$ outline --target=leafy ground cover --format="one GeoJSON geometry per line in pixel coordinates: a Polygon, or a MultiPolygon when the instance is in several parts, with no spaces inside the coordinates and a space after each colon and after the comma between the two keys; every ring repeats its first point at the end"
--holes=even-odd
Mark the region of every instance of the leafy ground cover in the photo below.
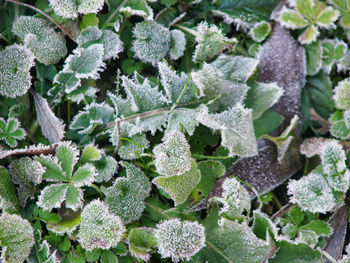
{"type": "Polygon", "coordinates": [[[350,49],[350,2],[346,0],[244,0],[183,0],[35,0],[25,1],[5,0],[0,3],[0,247],[1,262],[124,262],[169,262],[268,263],[350,262],[348,190],[350,183],[349,159],[350,117],[350,49]]]}

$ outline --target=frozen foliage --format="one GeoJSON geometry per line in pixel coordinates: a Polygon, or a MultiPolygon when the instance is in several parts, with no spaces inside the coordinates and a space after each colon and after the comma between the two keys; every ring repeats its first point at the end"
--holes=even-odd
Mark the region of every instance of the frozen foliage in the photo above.
{"type": "Polygon", "coordinates": [[[346,168],[346,162],[345,164],[346,158],[345,153],[342,147],[337,141],[333,140],[325,144],[322,149],[321,157],[323,170],[326,174],[330,176],[335,174],[344,172],[346,168]]]}
{"type": "Polygon", "coordinates": [[[150,255],[153,251],[151,249],[157,247],[157,240],[154,234],[155,230],[155,229],[147,227],[138,227],[136,228],[131,229],[128,239],[129,248],[131,255],[132,255],[146,262],[150,260],[150,255]]]}
{"type": "Polygon", "coordinates": [[[315,213],[317,212],[322,213],[326,213],[330,211],[335,208],[336,201],[333,195],[332,190],[328,185],[326,179],[322,176],[322,171],[315,170],[303,177],[297,181],[295,180],[291,180],[288,185],[288,194],[292,196],[290,202],[294,203],[303,209],[315,213]]]}
{"type": "Polygon", "coordinates": [[[104,55],[103,60],[105,60],[113,58],[117,58],[119,53],[123,51],[123,44],[120,39],[119,35],[110,30],[101,30],[97,27],[85,27],[80,33],[77,39],[77,43],[82,47],[86,47],[94,43],[99,43],[103,44],[104,48],[104,55]]]}
{"type": "Polygon", "coordinates": [[[31,93],[33,94],[37,116],[43,135],[48,139],[51,144],[57,143],[63,139],[65,130],[65,126],[61,120],[57,118],[49,106],[47,100],[34,91],[31,93]]]}
{"type": "Polygon", "coordinates": [[[248,192],[240,182],[234,178],[226,178],[222,185],[223,193],[221,198],[214,198],[224,204],[223,208],[219,211],[222,216],[231,220],[240,220],[244,217],[241,213],[245,212],[249,214],[251,205],[250,197],[248,192]]]}
{"type": "Polygon", "coordinates": [[[167,126],[166,133],[172,130],[182,131],[182,130],[186,131],[189,135],[193,135],[195,129],[199,124],[199,122],[197,118],[203,108],[200,105],[199,107],[195,109],[185,108],[178,108],[176,109],[168,115],[168,121],[167,126]]]}
{"type": "Polygon", "coordinates": [[[198,34],[196,38],[197,45],[193,57],[193,62],[203,62],[207,61],[220,54],[223,50],[228,49],[229,51],[233,50],[237,42],[238,41],[234,38],[229,39],[225,37],[220,29],[215,25],[209,25],[204,21],[197,26],[196,30],[198,34]]]}
{"type": "Polygon", "coordinates": [[[96,103],[92,103],[87,105],[84,110],[75,115],[75,116],[71,122],[69,128],[73,130],[78,130],[78,134],[91,134],[98,125],[106,124],[113,117],[114,109],[105,103],[98,104],[96,103]]]}
{"type": "Polygon", "coordinates": [[[198,98],[199,96],[199,98],[204,96],[207,95],[215,94],[220,88],[220,84],[219,77],[220,79],[223,75],[218,69],[210,64],[204,63],[202,69],[192,72],[191,76],[194,82],[199,90],[198,98]]]}
{"type": "Polygon", "coordinates": [[[120,177],[115,180],[113,186],[106,188],[102,187],[101,191],[102,190],[106,197],[105,200],[109,207],[110,211],[114,214],[119,216],[123,221],[125,225],[140,218],[143,211],[145,207],[144,200],[149,194],[151,190],[151,184],[148,180],[147,176],[137,167],[132,164],[123,161],[119,163],[125,168],[127,173],[127,177],[120,177]]]}
{"type": "Polygon", "coordinates": [[[11,215],[4,213],[0,218],[0,246],[2,247],[1,260],[5,263],[16,263],[23,262],[28,256],[34,243],[33,229],[30,223],[26,220],[17,215],[11,215]]]}
{"type": "Polygon", "coordinates": [[[0,52],[0,95],[7,97],[14,98],[18,96],[24,95],[31,86],[31,79],[30,70],[33,65],[34,67],[34,60],[35,58],[32,52],[26,47],[15,44],[14,45],[8,46],[0,52]]]}
{"type": "Polygon", "coordinates": [[[1,166],[0,167],[0,211],[1,209],[3,214],[4,213],[15,214],[19,212],[19,204],[18,200],[15,186],[12,181],[10,175],[8,171],[5,167],[1,166]]]}
{"type": "Polygon", "coordinates": [[[257,42],[261,42],[265,40],[268,35],[271,31],[271,24],[265,21],[262,21],[256,24],[250,29],[249,34],[252,39],[257,42]]]}
{"type": "Polygon", "coordinates": [[[310,158],[314,156],[315,155],[321,155],[323,146],[328,142],[329,142],[333,139],[324,138],[320,137],[312,137],[304,140],[303,142],[300,146],[300,153],[304,155],[308,158],[310,158]]]}
{"type": "Polygon", "coordinates": [[[176,131],[171,131],[163,136],[163,143],[156,146],[153,150],[155,155],[155,159],[154,163],[159,174],[167,176],[180,175],[190,170],[191,164],[191,154],[190,147],[183,133],[176,131]]]}
{"type": "Polygon", "coordinates": [[[155,233],[158,243],[158,251],[163,258],[171,257],[173,262],[178,262],[182,260],[190,260],[193,255],[194,255],[205,246],[205,230],[203,226],[197,222],[185,221],[181,222],[178,218],[165,221],[161,222],[163,223],[158,224],[155,233]]]}
{"type": "Polygon", "coordinates": [[[155,178],[152,182],[160,188],[167,192],[175,203],[175,207],[176,206],[185,202],[191,193],[199,183],[201,179],[201,174],[199,169],[197,169],[197,164],[192,158],[190,170],[180,175],[166,176],[159,176],[155,178]]]}
{"type": "Polygon", "coordinates": [[[69,142],[60,142],[56,148],[56,157],[42,155],[36,159],[46,170],[43,176],[44,180],[55,182],[55,184],[51,184],[47,186],[42,190],[37,203],[38,206],[50,211],[54,208],[60,207],[62,202],[65,201],[66,207],[76,210],[77,208],[81,207],[83,196],[82,186],[89,185],[95,180],[96,170],[92,164],[87,163],[75,169],[74,168],[78,161],[79,151],[69,142]]]}
{"type": "Polygon", "coordinates": [[[95,182],[109,181],[115,173],[117,169],[118,165],[117,161],[112,157],[110,156],[103,156],[102,159],[93,163],[95,166],[97,170],[97,174],[95,178],[95,182]]]}
{"type": "Polygon", "coordinates": [[[18,192],[21,205],[25,207],[26,199],[29,197],[33,199],[34,197],[34,185],[42,183],[42,177],[45,172],[45,168],[37,161],[33,160],[28,157],[22,157],[11,162],[9,166],[9,171],[11,175],[12,179],[14,183],[19,185],[19,190],[18,192]]]}
{"type": "Polygon", "coordinates": [[[0,140],[6,141],[4,142],[11,147],[16,147],[17,145],[17,140],[23,140],[27,134],[25,130],[24,129],[20,127],[20,123],[18,119],[16,118],[11,117],[6,121],[2,118],[0,116],[0,140]]]}
{"type": "Polygon", "coordinates": [[[41,240],[41,234],[40,230],[36,230],[34,234],[35,238],[35,245],[30,257],[26,260],[31,263],[37,262],[34,260],[38,260],[40,262],[51,263],[55,263],[59,262],[59,260],[57,256],[57,250],[50,251],[50,245],[47,240],[41,240]],[[35,254],[35,256],[32,255],[35,254]]]}
{"type": "Polygon", "coordinates": [[[338,71],[340,66],[339,62],[343,59],[347,51],[347,46],[345,42],[336,38],[337,39],[325,39],[321,41],[322,49],[323,69],[328,75],[331,71],[334,64],[337,63],[338,71]]]}
{"type": "Polygon", "coordinates": [[[125,228],[120,217],[112,214],[108,210],[108,206],[104,203],[98,200],[94,200],[85,207],[82,212],[81,217],[81,222],[78,237],[79,235],[79,241],[83,248],[89,251],[91,251],[96,248],[108,249],[117,245],[117,243],[121,240],[124,233],[126,229],[125,228]]]}
{"type": "Polygon", "coordinates": [[[280,12],[278,20],[284,26],[288,28],[295,29],[306,28],[302,35],[301,34],[299,38],[299,42],[303,44],[309,44],[316,40],[316,39],[320,33],[318,27],[327,29],[335,27],[334,22],[339,18],[339,12],[335,9],[331,7],[326,5],[320,1],[316,0],[295,0],[289,2],[293,5],[294,9],[289,9],[284,6],[280,12]]]}
{"type": "Polygon", "coordinates": [[[342,16],[342,17],[340,20],[340,25],[346,29],[350,28],[350,3],[346,0],[330,0],[329,3],[333,4],[338,10],[342,16]]]}
{"type": "Polygon", "coordinates": [[[81,0],[77,1],[71,0],[49,0],[50,4],[53,8],[56,14],[65,18],[76,18],[78,15],[78,13],[84,14],[95,13],[99,12],[102,8],[104,4],[104,0],[92,0],[94,1],[86,0],[81,0]]]}
{"type": "Polygon", "coordinates": [[[336,105],[338,108],[347,110],[350,109],[350,83],[349,79],[345,79],[341,81],[340,81],[334,89],[334,91],[333,100],[334,100],[336,105]]]}
{"type": "Polygon", "coordinates": [[[21,41],[32,51],[38,61],[46,65],[53,64],[57,63],[63,57],[67,54],[67,50],[65,41],[64,36],[59,34],[55,32],[50,23],[43,19],[33,17],[29,16],[20,16],[15,22],[11,31],[22,40],[21,41]]]}
{"type": "Polygon", "coordinates": [[[150,20],[146,20],[135,25],[133,30],[134,40],[132,44],[132,50],[137,58],[144,62],[149,62],[155,66],[167,53],[170,47],[170,33],[168,29],[154,21],[150,20]]]}
{"type": "Polygon", "coordinates": [[[229,150],[229,156],[237,155],[246,157],[253,156],[257,154],[257,145],[252,122],[251,109],[247,109],[243,107],[241,103],[237,103],[236,105],[223,112],[214,114],[209,114],[207,109],[203,110],[202,114],[198,117],[199,121],[204,125],[212,129],[219,130],[221,131],[222,140],[221,144],[229,150]]]}
{"type": "Polygon", "coordinates": [[[185,34],[181,31],[176,29],[170,31],[171,46],[170,47],[169,54],[170,58],[175,60],[183,56],[186,47],[186,43],[185,34]]]}
{"type": "MultiPolygon", "coordinates": [[[[120,12],[126,15],[127,16],[131,16],[135,15],[136,16],[140,16],[147,20],[152,20],[153,18],[153,12],[152,8],[148,5],[147,0],[129,0],[124,3],[124,5],[120,8],[120,12]]],[[[151,2],[153,1],[148,1],[151,2]]]]}

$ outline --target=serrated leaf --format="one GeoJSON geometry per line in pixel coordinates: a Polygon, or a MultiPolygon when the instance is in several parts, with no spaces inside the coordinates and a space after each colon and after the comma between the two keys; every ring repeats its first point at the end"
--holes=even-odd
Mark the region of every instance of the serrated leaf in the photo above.
{"type": "Polygon", "coordinates": [[[23,140],[27,134],[25,130],[24,129],[20,127],[20,123],[18,119],[10,117],[7,121],[0,117],[0,140],[4,140],[8,146],[9,145],[12,148],[17,146],[17,140],[23,140]]]}
{"type": "Polygon", "coordinates": [[[66,207],[68,208],[72,208],[70,209],[75,210],[78,208],[82,206],[83,195],[83,191],[79,188],[73,185],[68,185],[68,187],[66,193],[65,199],[66,207]]]}
{"type": "Polygon", "coordinates": [[[61,204],[64,200],[66,195],[67,189],[68,184],[55,184],[47,186],[41,191],[40,197],[39,195],[37,205],[45,210],[51,211],[54,208],[60,207],[61,204]]]}
{"type": "Polygon", "coordinates": [[[112,178],[115,173],[117,169],[118,165],[117,161],[112,157],[110,156],[104,156],[101,160],[93,163],[95,166],[97,171],[97,175],[95,177],[95,181],[97,182],[108,181],[112,178]]]}
{"type": "Polygon", "coordinates": [[[43,134],[49,141],[52,144],[60,142],[63,139],[65,131],[64,128],[65,127],[61,120],[58,119],[52,111],[47,102],[47,100],[42,97],[37,93],[34,91],[32,91],[33,97],[34,99],[37,116],[43,134]]]}
{"type": "Polygon", "coordinates": [[[155,178],[152,182],[165,191],[169,194],[174,201],[176,205],[182,204],[187,199],[190,194],[200,181],[201,175],[194,160],[192,160],[190,170],[184,173],[179,175],[167,176],[160,176],[155,178]]]}
{"type": "Polygon", "coordinates": [[[346,109],[344,110],[350,109],[350,83],[349,79],[345,79],[341,81],[340,81],[334,89],[334,92],[333,99],[337,107],[341,109],[346,109]]]}
{"type": "Polygon", "coordinates": [[[3,213],[16,214],[19,212],[19,204],[18,199],[16,193],[16,189],[13,183],[12,183],[10,175],[5,167],[0,166],[0,191],[1,205],[3,213]]]}
{"type": "Polygon", "coordinates": [[[313,231],[318,236],[328,236],[332,234],[332,228],[326,222],[319,220],[314,220],[309,223],[298,228],[300,229],[313,231]]]}
{"type": "Polygon", "coordinates": [[[168,122],[166,132],[169,132],[173,130],[182,131],[186,131],[189,135],[193,135],[195,129],[199,124],[198,118],[197,118],[201,110],[201,107],[199,107],[195,109],[183,108],[178,108],[176,109],[168,115],[168,122]]]}
{"type": "Polygon", "coordinates": [[[40,156],[35,158],[35,160],[39,162],[44,168],[45,166],[45,172],[43,175],[43,179],[45,179],[49,181],[67,181],[68,179],[65,174],[65,173],[59,165],[57,159],[51,158],[53,157],[47,156],[42,155],[40,156]]]}
{"type": "Polygon", "coordinates": [[[92,185],[90,184],[94,181],[96,173],[95,167],[91,164],[84,164],[84,165],[79,167],[74,173],[71,180],[71,183],[75,186],[79,187],[87,185],[92,185]]]}
{"type": "Polygon", "coordinates": [[[186,40],[185,35],[182,31],[175,29],[170,31],[170,37],[171,43],[169,51],[169,55],[171,59],[176,60],[183,56],[186,48],[186,40]]]}
{"type": "Polygon", "coordinates": [[[210,128],[222,131],[221,132],[222,140],[221,144],[229,150],[229,156],[237,155],[246,157],[253,156],[257,154],[257,146],[252,122],[251,111],[250,109],[245,109],[240,103],[236,104],[236,105],[221,113],[213,114],[209,114],[208,111],[205,111],[200,115],[199,120],[202,124],[210,128]]]}
{"type": "Polygon", "coordinates": [[[80,160],[82,162],[88,162],[101,160],[102,156],[101,152],[98,148],[93,145],[88,145],[83,149],[82,154],[80,160]]]}
{"type": "Polygon", "coordinates": [[[253,40],[257,42],[261,42],[265,40],[265,39],[271,31],[271,24],[265,21],[262,21],[256,24],[250,29],[249,34],[253,40]]]}
{"type": "Polygon", "coordinates": [[[289,28],[295,29],[299,28],[303,28],[309,25],[308,21],[298,12],[294,10],[285,7],[281,10],[279,19],[282,24],[283,25],[289,28]]]}
{"type": "Polygon", "coordinates": [[[58,144],[56,148],[56,156],[61,166],[67,177],[67,178],[71,178],[72,176],[73,171],[74,167],[78,161],[78,158],[79,152],[74,145],[72,145],[70,141],[66,141],[58,144]]]}
{"type": "Polygon", "coordinates": [[[5,213],[0,217],[0,243],[2,247],[2,251],[1,258],[5,263],[12,263],[23,262],[27,258],[34,243],[33,229],[30,223],[26,220],[17,215],[12,215],[5,213]]]}
{"type": "Polygon", "coordinates": [[[268,241],[269,237],[269,236],[273,238],[277,236],[278,232],[278,230],[275,224],[267,215],[263,213],[258,211],[254,211],[254,220],[253,231],[256,236],[261,239],[264,240],[268,241]]]}

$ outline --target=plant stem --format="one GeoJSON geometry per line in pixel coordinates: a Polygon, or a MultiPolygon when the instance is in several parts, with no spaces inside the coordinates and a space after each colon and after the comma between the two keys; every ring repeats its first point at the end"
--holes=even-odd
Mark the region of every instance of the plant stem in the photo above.
{"type": "Polygon", "coordinates": [[[322,251],[323,256],[325,256],[330,262],[334,263],[338,263],[339,262],[335,259],[325,251],[322,251]]]}
{"type": "Polygon", "coordinates": [[[234,157],[224,156],[211,156],[196,154],[192,154],[191,156],[196,159],[203,160],[201,159],[206,159],[221,160],[233,158],[234,157]]]}
{"type": "Polygon", "coordinates": [[[174,104],[173,105],[170,110],[168,114],[170,114],[177,106],[186,90],[189,83],[191,79],[191,75],[190,75],[181,93],[174,104]]]}
{"type": "Polygon", "coordinates": [[[37,8],[34,6],[24,3],[13,0],[5,0],[14,4],[21,5],[29,8],[41,14],[51,21],[53,23],[73,41],[75,42],[75,40],[66,29],[65,29],[57,22],[50,16],[41,10],[37,8]]]}
{"type": "Polygon", "coordinates": [[[111,21],[115,16],[116,15],[118,14],[120,9],[127,1],[128,0],[124,0],[113,12],[108,18],[102,26],[102,29],[106,27],[111,21]]]}

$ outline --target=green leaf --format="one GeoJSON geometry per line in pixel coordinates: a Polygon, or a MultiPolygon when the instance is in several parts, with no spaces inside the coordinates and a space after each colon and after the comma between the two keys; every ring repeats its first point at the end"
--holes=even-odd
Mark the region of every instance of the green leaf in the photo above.
{"type": "Polygon", "coordinates": [[[117,169],[118,165],[117,161],[112,157],[110,156],[103,156],[103,158],[99,161],[97,161],[93,163],[95,166],[97,171],[97,175],[95,176],[95,180],[96,182],[109,181],[115,173],[117,169]]]}
{"type": "Polygon", "coordinates": [[[71,178],[74,167],[78,160],[79,151],[77,150],[75,146],[71,144],[72,143],[67,141],[65,142],[60,142],[56,148],[56,156],[63,170],[66,174],[67,178],[71,178]]]}
{"type": "Polygon", "coordinates": [[[148,5],[146,0],[130,0],[123,2],[123,7],[120,8],[120,11],[128,16],[137,15],[142,17],[147,20],[153,19],[153,12],[151,8],[148,5]]]}
{"type": "Polygon", "coordinates": [[[130,232],[128,238],[129,248],[131,255],[132,255],[144,261],[148,261],[150,258],[150,252],[151,254],[153,247],[154,249],[157,245],[157,240],[154,234],[154,229],[145,227],[140,227],[136,228],[133,228],[130,232]]]}
{"type": "Polygon", "coordinates": [[[341,109],[346,109],[344,110],[350,109],[350,82],[348,79],[344,79],[338,83],[334,90],[334,94],[333,99],[334,100],[337,107],[341,109]]]}
{"type": "Polygon", "coordinates": [[[160,176],[155,178],[152,182],[165,191],[169,194],[174,201],[176,205],[183,204],[181,203],[185,202],[190,194],[200,181],[201,176],[200,172],[197,168],[196,162],[192,159],[190,170],[184,173],[179,175],[167,176],[160,176]]]}
{"type": "Polygon", "coordinates": [[[97,248],[108,249],[114,246],[116,246],[121,239],[125,230],[123,223],[119,216],[115,216],[108,211],[108,206],[104,203],[98,200],[94,200],[94,201],[87,205],[84,209],[81,215],[81,223],[79,231],[79,241],[83,248],[89,251],[97,248]]]}
{"type": "Polygon", "coordinates": [[[2,254],[1,259],[8,263],[12,263],[23,262],[28,256],[34,243],[33,229],[30,223],[26,220],[17,215],[12,215],[5,213],[0,217],[0,244],[2,248],[2,254]]]}
{"type": "Polygon", "coordinates": [[[279,20],[282,24],[284,26],[292,29],[303,28],[309,25],[309,22],[298,12],[294,10],[284,7],[283,8],[280,13],[279,20]]]}
{"type": "Polygon", "coordinates": [[[266,111],[265,111],[259,118],[253,121],[254,128],[254,132],[257,139],[258,139],[265,134],[269,134],[273,131],[282,123],[283,119],[282,115],[270,109],[266,111]]]}
{"type": "Polygon", "coordinates": [[[277,242],[279,248],[274,257],[269,259],[268,263],[281,263],[285,262],[296,263],[319,263],[323,262],[322,257],[320,251],[314,249],[304,243],[295,244],[291,242],[286,240],[281,241],[277,242]]]}
{"type": "Polygon", "coordinates": [[[47,228],[54,233],[60,235],[64,235],[65,233],[70,234],[77,228],[81,221],[81,218],[80,213],[72,218],[62,221],[56,224],[47,224],[47,228]]]}
{"type": "Polygon", "coordinates": [[[269,239],[268,235],[273,238],[277,237],[278,231],[278,230],[275,224],[267,215],[263,213],[258,211],[254,211],[254,220],[253,231],[256,236],[261,239],[264,240],[268,241],[269,239]]]}
{"type": "Polygon", "coordinates": [[[171,59],[176,60],[183,56],[186,48],[186,40],[185,35],[182,31],[175,29],[170,31],[170,37],[171,43],[169,51],[169,55],[171,59]]]}
{"type": "Polygon", "coordinates": [[[41,220],[49,224],[56,224],[60,222],[61,221],[61,217],[58,215],[57,214],[48,212],[47,210],[39,209],[39,214],[40,220],[41,220]]]}
{"type": "Polygon", "coordinates": [[[220,162],[215,160],[210,160],[206,161],[202,161],[198,163],[198,169],[200,170],[201,174],[201,179],[197,186],[198,190],[201,191],[202,195],[204,196],[208,196],[214,185],[216,181],[216,179],[220,177],[225,174],[226,169],[224,165],[220,162]]]}
{"type": "Polygon", "coordinates": [[[6,121],[2,118],[0,116],[0,140],[4,140],[8,146],[9,145],[12,148],[17,146],[17,140],[22,140],[26,137],[26,133],[24,129],[20,127],[20,123],[18,119],[16,118],[10,118],[6,121]]]}
{"type": "Polygon", "coordinates": [[[78,208],[82,206],[83,194],[82,190],[73,185],[68,185],[68,187],[65,198],[66,207],[69,208],[73,209],[71,210],[75,210],[78,208]]]}
{"type": "Polygon", "coordinates": [[[292,206],[294,207],[290,210],[289,214],[293,222],[296,226],[300,226],[303,220],[304,220],[305,214],[305,213],[301,211],[301,209],[297,206],[292,206]]]}
{"type": "Polygon", "coordinates": [[[303,33],[298,39],[301,44],[309,44],[316,40],[319,34],[320,34],[316,26],[311,25],[307,27],[307,28],[303,33]]]}
{"type": "Polygon", "coordinates": [[[339,12],[335,9],[331,8],[333,7],[328,6],[321,11],[316,19],[316,22],[318,26],[327,28],[331,25],[337,20],[339,16],[339,12]]]}
{"type": "Polygon", "coordinates": [[[41,157],[36,157],[35,160],[39,162],[45,169],[45,173],[43,175],[43,179],[50,181],[67,181],[68,179],[65,174],[65,173],[62,169],[58,163],[57,159],[55,159],[49,156],[39,156],[41,157]]]}
{"type": "Polygon", "coordinates": [[[265,21],[262,21],[256,24],[250,29],[249,34],[253,40],[257,42],[261,42],[264,41],[271,31],[271,24],[265,21]]]}
{"type": "Polygon", "coordinates": [[[326,236],[326,237],[331,235],[333,231],[332,230],[328,223],[320,220],[314,220],[309,223],[298,228],[301,229],[306,230],[310,230],[314,232],[319,236],[326,236]]]}
{"type": "Polygon", "coordinates": [[[80,29],[83,29],[90,26],[93,27],[98,26],[99,20],[95,14],[90,14],[86,15],[83,15],[80,24],[80,29]]]}
{"type": "Polygon", "coordinates": [[[94,166],[91,164],[84,164],[84,165],[79,167],[75,172],[72,177],[72,178],[71,182],[74,186],[79,187],[87,185],[91,185],[91,184],[95,179],[96,174],[96,170],[94,166]]]}
{"type": "Polygon", "coordinates": [[[16,189],[13,183],[12,183],[10,175],[5,167],[0,166],[0,190],[1,208],[2,206],[3,213],[16,214],[19,212],[19,204],[18,199],[16,193],[16,189]]]}
{"type": "Polygon", "coordinates": [[[54,208],[56,208],[60,207],[65,198],[67,190],[67,184],[54,184],[52,185],[46,186],[41,192],[40,197],[39,195],[37,205],[45,210],[51,211],[54,208]]]}
{"type": "Polygon", "coordinates": [[[319,41],[316,41],[312,43],[304,46],[306,54],[306,61],[307,75],[312,76],[316,74],[320,69],[322,64],[322,57],[321,59],[322,52],[321,45],[319,41]]]}
{"type": "Polygon", "coordinates": [[[112,251],[108,250],[103,250],[101,256],[100,261],[101,259],[101,263],[104,263],[117,262],[117,257],[112,251]]]}
{"type": "Polygon", "coordinates": [[[88,145],[83,149],[80,161],[83,162],[88,162],[101,160],[102,156],[101,151],[96,147],[92,145],[88,145]]]}

